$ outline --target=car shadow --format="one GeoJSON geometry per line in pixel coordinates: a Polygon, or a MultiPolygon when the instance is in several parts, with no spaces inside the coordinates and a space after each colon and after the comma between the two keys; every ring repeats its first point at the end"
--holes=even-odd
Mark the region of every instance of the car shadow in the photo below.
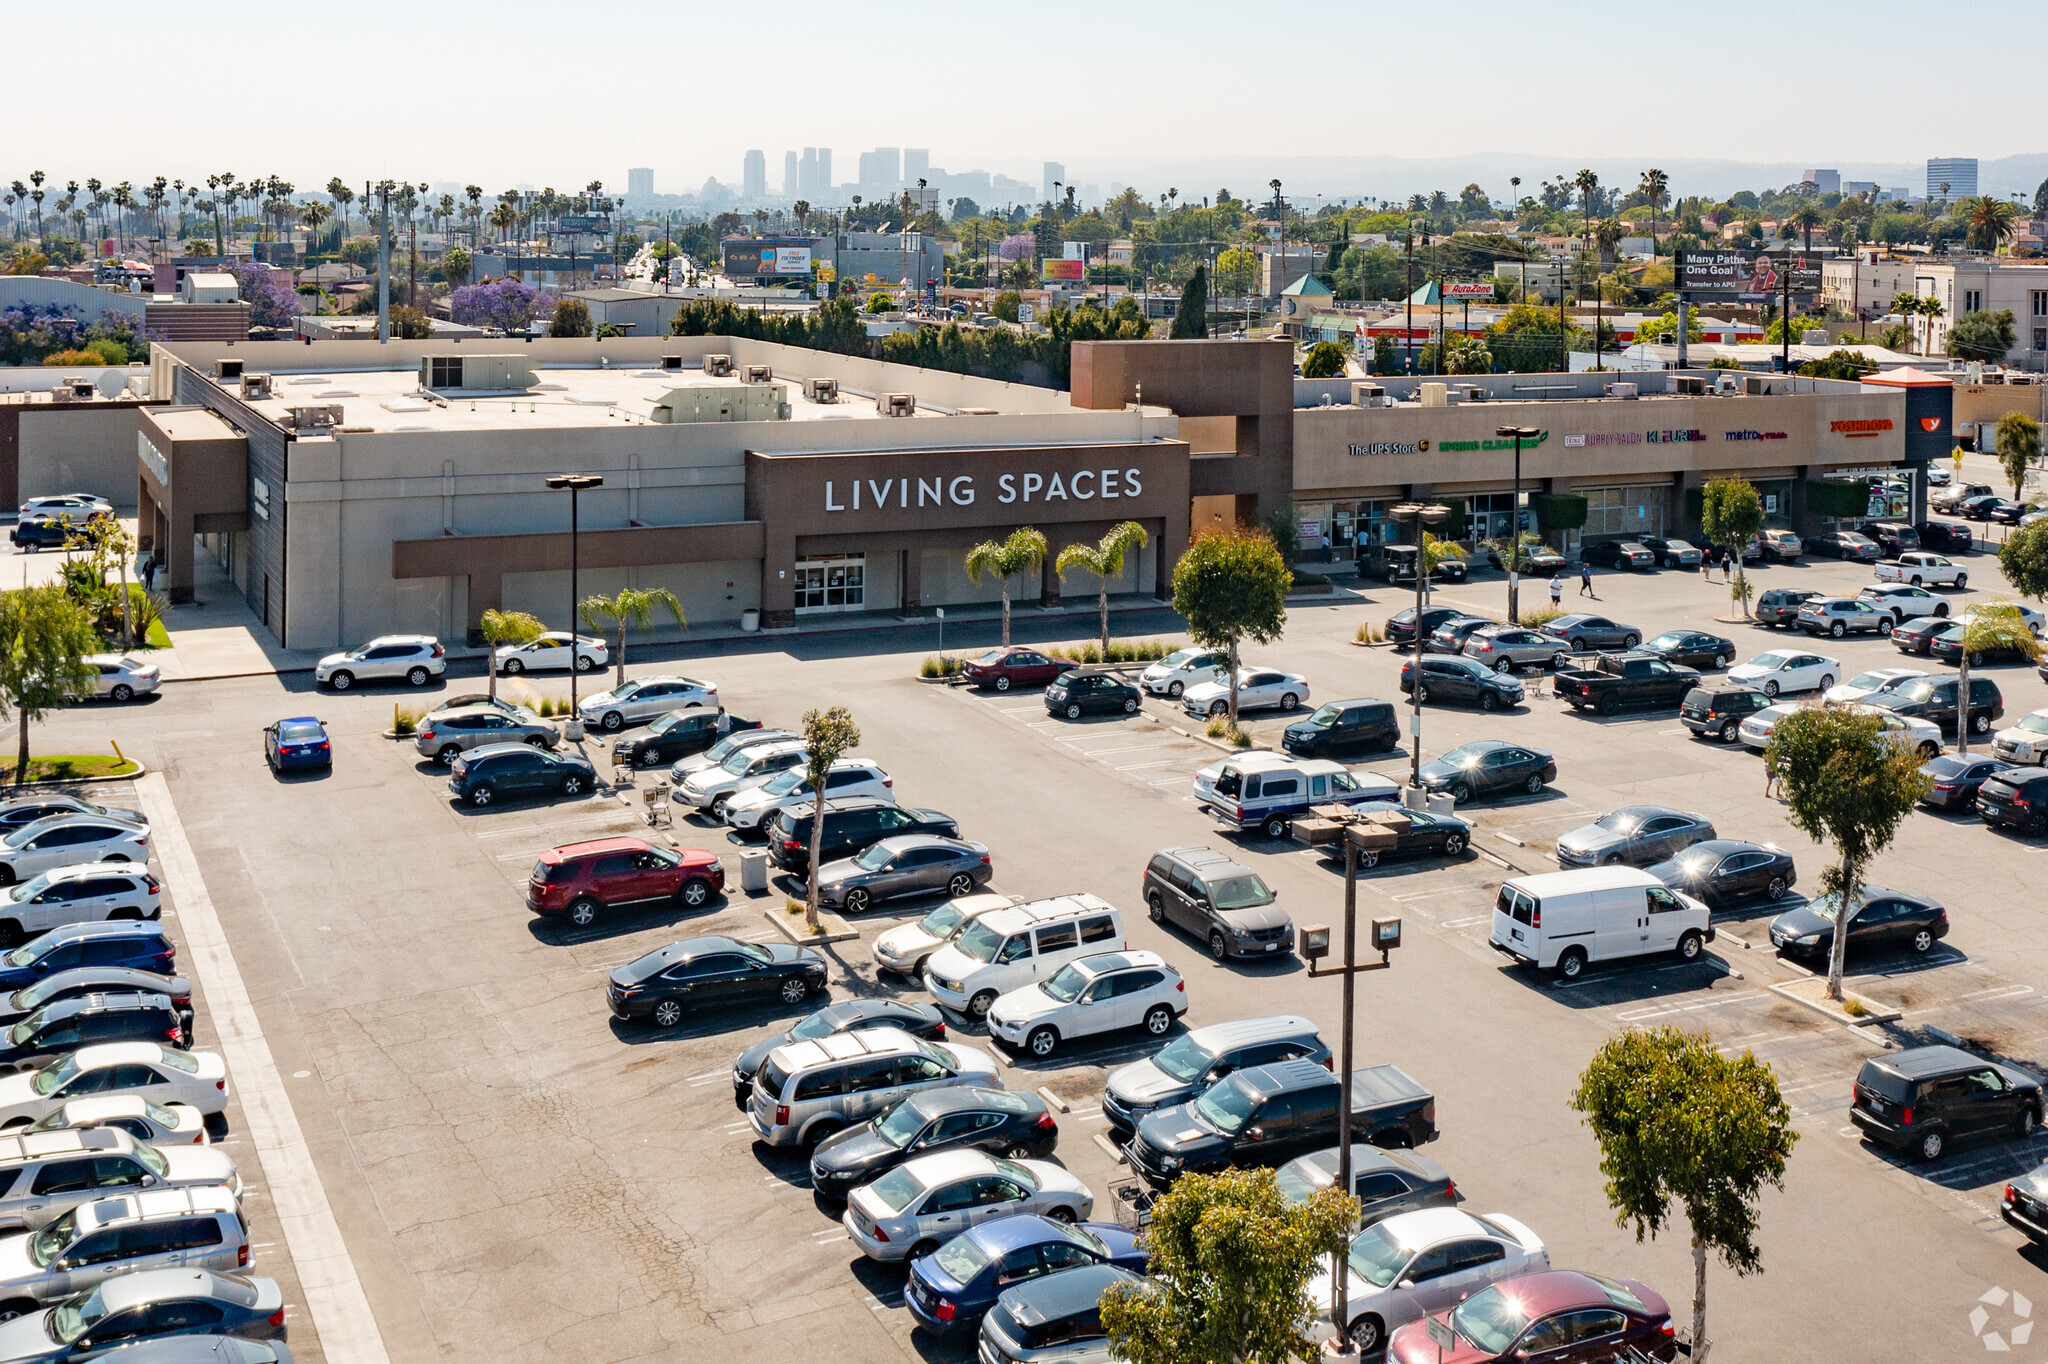
{"type": "Polygon", "coordinates": [[[271,768],[273,780],[279,784],[296,784],[302,781],[314,781],[325,780],[333,776],[334,767],[331,763],[322,767],[281,769],[271,768]]]}
{"type": "Polygon", "coordinates": [[[1566,980],[1561,974],[1502,957],[1501,975],[1570,1008],[1585,1010],[1664,999],[1711,989],[1718,978],[1733,978],[1730,967],[1709,949],[1694,963],[1682,963],[1672,954],[1646,956],[1589,965],[1576,980],[1566,980]]]}
{"type": "Polygon", "coordinates": [[[450,796],[447,803],[457,813],[472,817],[481,817],[507,809],[549,808],[561,804],[574,804],[590,800],[600,794],[594,789],[575,796],[566,796],[559,793],[548,796],[494,798],[489,805],[477,806],[464,799],[450,796]]]}
{"type": "Polygon", "coordinates": [[[1180,1018],[1166,1032],[1156,1037],[1140,1028],[1127,1028],[1075,1041],[1062,1041],[1048,1057],[1036,1057],[1021,1044],[1013,1045],[990,1036],[988,1046],[1006,1061],[1010,1068],[1043,1077],[1074,1068],[1110,1068],[1151,1055],[1187,1031],[1180,1018]]]}
{"type": "Polygon", "coordinates": [[[601,911],[595,923],[588,927],[576,927],[559,915],[531,914],[528,921],[528,931],[537,942],[549,947],[573,947],[657,928],[670,927],[723,912],[731,904],[725,895],[719,893],[695,910],[673,901],[601,911]]]}
{"type": "Polygon", "coordinates": [[[785,1188],[811,1190],[815,1193],[810,1174],[808,1155],[802,1148],[773,1146],[757,1138],[751,1143],[752,1153],[763,1172],[763,1184],[779,1184],[785,1188]]]}

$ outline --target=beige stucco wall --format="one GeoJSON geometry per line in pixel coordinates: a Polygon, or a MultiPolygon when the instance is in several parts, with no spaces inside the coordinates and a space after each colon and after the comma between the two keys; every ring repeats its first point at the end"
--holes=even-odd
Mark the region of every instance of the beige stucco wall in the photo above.
{"type": "Polygon", "coordinates": [[[66,406],[55,411],[44,405],[23,408],[20,419],[18,482],[19,499],[71,492],[91,492],[107,497],[117,508],[132,509],[136,503],[136,463],[137,407],[66,406]]]}

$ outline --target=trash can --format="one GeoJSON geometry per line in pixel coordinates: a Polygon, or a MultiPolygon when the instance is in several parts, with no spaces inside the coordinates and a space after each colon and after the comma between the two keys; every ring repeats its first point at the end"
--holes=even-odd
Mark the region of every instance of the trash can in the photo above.
{"type": "Polygon", "coordinates": [[[760,625],[760,611],[755,608],[745,608],[742,613],[740,620],[740,627],[743,632],[749,633],[758,632],[760,625]]]}
{"type": "Polygon", "coordinates": [[[750,851],[741,854],[741,889],[748,893],[762,893],[768,889],[768,858],[765,852],[750,851]]]}

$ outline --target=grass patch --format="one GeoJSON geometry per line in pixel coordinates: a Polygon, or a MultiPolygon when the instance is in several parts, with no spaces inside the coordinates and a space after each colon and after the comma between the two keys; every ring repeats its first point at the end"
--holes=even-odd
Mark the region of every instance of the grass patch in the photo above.
{"type": "Polygon", "coordinates": [[[961,659],[954,656],[936,655],[926,657],[920,667],[919,676],[928,679],[946,678],[958,675],[961,670],[961,659]]]}
{"type": "Polygon", "coordinates": [[[1252,737],[1247,731],[1240,729],[1232,731],[1230,740],[1237,748],[1248,748],[1252,742],[1252,737]]]}
{"type": "Polygon", "coordinates": [[[1522,628],[1539,629],[1566,614],[1561,608],[1545,606],[1535,609],[1521,612],[1519,624],[1522,628]]]}
{"type": "Polygon", "coordinates": [[[1066,658],[1085,665],[1113,664],[1156,661],[1173,652],[1177,646],[1158,640],[1127,641],[1112,639],[1106,653],[1097,641],[1088,641],[1054,648],[1051,652],[1058,657],[1066,658]]]}
{"type": "MultiPolygon", "coordinates": [[[[89,778],[133,775],[141,770],[140,763],[111,755],[51,755],[31,758],[26,779],[31,782],[68,781],[89,778]]],[[[10,760],[3,770],[11,776],[15,765],[10,760]]]]}
{"type": "Polygon", "coordinates": [[[1853,998],[1846,998],[1842,1004],[1843,1012],[1853,1017],[1861,1017],[1866,1015],[1869,1011],[1857,1000],[1853,998]]]}
{"type": "Polygon", "coordinates": [[[416,733],[418,723],[425,714],[424,708],[394,705],[393,732],[402,737],[409,737],[416,733]]]}
{"type": "Polygon", "coordinates": [[[784,913],[792,916],[804,914],[807,907],[806,902],[792,897],[785,897],[784,913]]]}
{"type": "Polygon", "coordinates": [[[1360,624],[1354,636],[1355,641],[1362,644],[1375,644],[1387,642],[1384,631],[1369,621],[1360,624]]]}

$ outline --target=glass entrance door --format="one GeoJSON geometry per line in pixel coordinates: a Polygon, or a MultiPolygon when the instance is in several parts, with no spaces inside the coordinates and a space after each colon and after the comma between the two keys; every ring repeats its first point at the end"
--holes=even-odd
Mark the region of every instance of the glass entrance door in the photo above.
{"type": "Polygon", "coordinates": [[[795,564],[795,611],[801,615],[865,610],[865,561],[864,554],[840,557],[801,559],[795,564]]]}

